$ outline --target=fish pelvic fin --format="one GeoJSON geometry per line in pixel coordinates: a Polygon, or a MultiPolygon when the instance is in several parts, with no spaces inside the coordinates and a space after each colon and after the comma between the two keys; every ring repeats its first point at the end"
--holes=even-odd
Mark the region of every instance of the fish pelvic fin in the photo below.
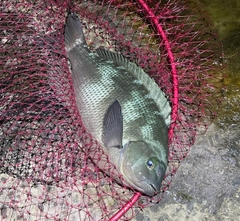
{"type": "Polygon", "coordinates": [[[65,38],[65,44],[67,51],[69,51],[77,45],[86,45],[86,41],[82,30],[82,26],[80,20],[78,16],[75,12],[70,12],[67,17],[66,20],[64,36],[65,38]]]}

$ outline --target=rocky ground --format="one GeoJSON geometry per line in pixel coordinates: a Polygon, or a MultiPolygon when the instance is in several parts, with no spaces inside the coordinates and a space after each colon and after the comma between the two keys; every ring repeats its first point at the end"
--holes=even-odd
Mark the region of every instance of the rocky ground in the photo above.
{"type": "Polygon", "coordinates": [[[136,216],[135,220],[143,221],[154,220],[160,221],[191,220],[202,221],[206,220],[217,221],[235,221],[240,220],[240,147],[240,134],[239,127],[220,128],[213,124],[204,135],[198,136],[197,140],[186,159],[182,163],[173,181],[164,198],[159,205],[146,209],[141,213],[136,216]]]}

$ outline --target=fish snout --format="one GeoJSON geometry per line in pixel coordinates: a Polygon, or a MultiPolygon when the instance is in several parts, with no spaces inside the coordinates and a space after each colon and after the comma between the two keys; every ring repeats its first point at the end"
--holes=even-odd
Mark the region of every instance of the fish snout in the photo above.
{"type": "Polygon", "coordinates": [[[163,179],[164,179],[165,171],[167,170],[162,166],[164,165],[158,165],[158,168],[156,170],[156,179],[150,183],[149,184],[152,188],[154,190],[154,194],[158,193],[159,192],[160,192],[161,187],[163,179]]]}

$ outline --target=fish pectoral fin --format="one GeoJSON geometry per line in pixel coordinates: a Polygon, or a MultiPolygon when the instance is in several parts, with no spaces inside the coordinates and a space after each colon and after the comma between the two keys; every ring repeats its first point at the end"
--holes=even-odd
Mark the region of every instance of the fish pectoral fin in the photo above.
{"type": "Polygon", "coordinates": [[[103,122],[103,141],[106,148],[116,147],[118,148],[122,148],[123,127],[123,118],[120,104],[119,103],[116,99],[108,108],[105,115],[103,122]]]}

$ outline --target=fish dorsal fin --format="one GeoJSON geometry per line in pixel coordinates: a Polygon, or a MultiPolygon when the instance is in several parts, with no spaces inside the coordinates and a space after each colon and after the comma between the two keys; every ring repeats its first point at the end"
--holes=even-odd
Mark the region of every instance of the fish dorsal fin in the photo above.
{"type": "Polygon", "coordinates": [[[142,68],[138,67],[136,64],[131,62],[121,54],[109,51],[103,48],[98,48],[96,51],[99,56],[108,60],[111,60],[115,63],[122,66],[132,73],[137,80],[141,81],[144,86],[146,87],[149,92],[149,96],[154,100],[158,107],[160,111],[161,115],[164,119],[167,126],[169,126],[171,121],[170,117],[171,109],[170,105],[165,95],[165,94],[159,87],[154,80],[147,75],[142,68]]]}
{"type": "Polygon", "coordinates": [[[116,99],[108,108],[105,115],[103,122],[103,141],[106,148],[116,147],[118,148],[122,148],[123,127],[123,118],[121,110],[121,107],[118,101],[116,99]]]}

